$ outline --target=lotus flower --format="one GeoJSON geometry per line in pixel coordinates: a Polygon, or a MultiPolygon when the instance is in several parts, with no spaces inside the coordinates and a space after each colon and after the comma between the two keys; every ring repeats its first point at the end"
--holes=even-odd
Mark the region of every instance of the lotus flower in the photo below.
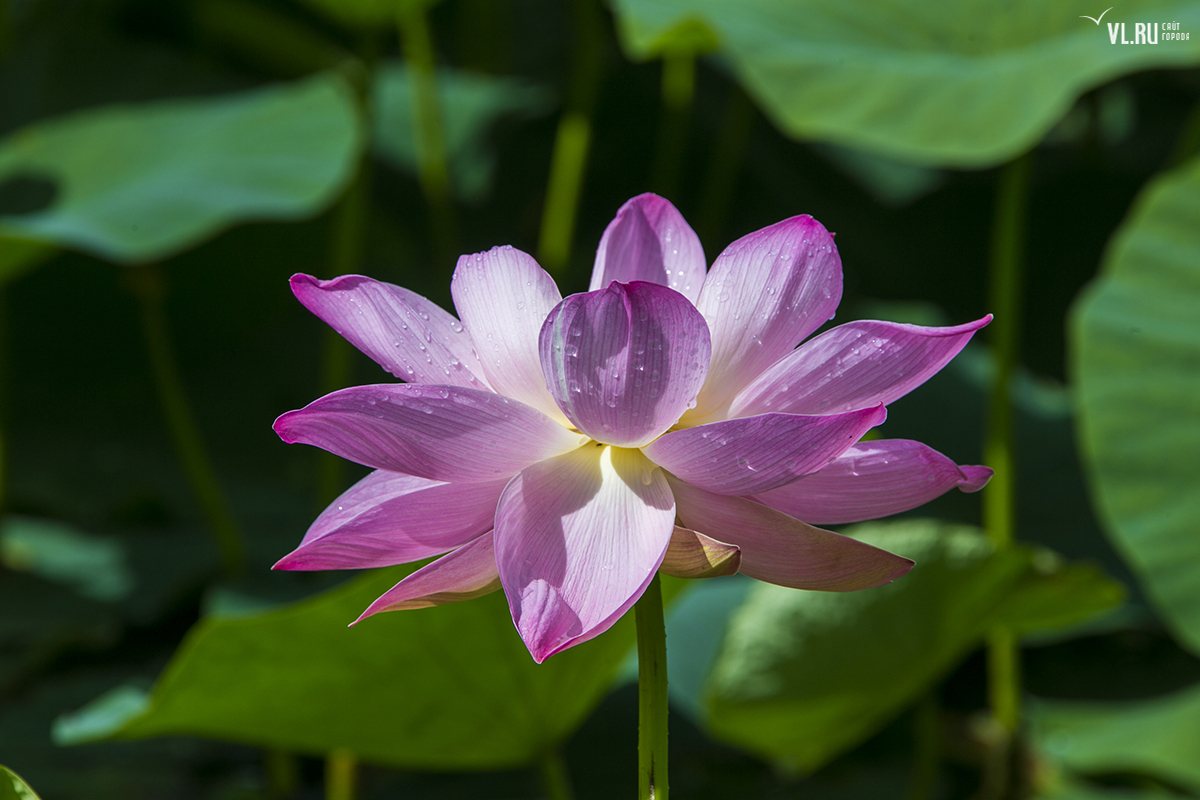
{"type": "Polygon", "coordinates": [[[301,303],[404,383],[349,387],[281,416],[273,427],[285,441],[314,445],[376,470],[338,497],[276,568],[302,570],[380,567],[442,555],[387,591],[360,616],[467,600],[503,587],[518,631],[536,662],[606,631],[637,601],[657,571],[696,578],[740,572],[788,588],[853,591],[888,583],[911,569],[912,561],[811,524],[848,523],[909,510],[953,488],[978,491],[992,474],[986,467],[960,466],[917,441],[860,439],[886,415],[884,407],[939,371],[991,317],[957,327],[930,328],[876,321],[846,323],[797,346],[833,315],[842,293],[841,264],[830,233],[810,216],[794,216],[730,244],[707,271],[699,239],[670,202],[648,193],[626,203],[602,235],[588,292],[563,298],[551,277],[527,254],[508,246],[460,258],[450,286],[458,318],[411,291],[354,274],[327,281],[296,274],[290,284],[301,303]]]}

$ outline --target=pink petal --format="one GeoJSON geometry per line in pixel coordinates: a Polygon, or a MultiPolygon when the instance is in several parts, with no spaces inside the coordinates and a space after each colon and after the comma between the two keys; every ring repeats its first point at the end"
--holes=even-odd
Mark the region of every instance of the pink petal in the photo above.
{"type": "Polygon", "coordinates": [[[663,474],[637,451],[589,444],[569,454],[553,458],[520,472],[504,491],[496,513],[496,561],[516,626],[536,662],[575,644],[591,639],[609,628],[641,596],[662,561],[674,528],[675,506],[663,474]]]}
{"type": "Polygon", "coordinates": [[[961,326],[937,328],[877,321],[857,321],[834,328],[806,343],[770,367],[734,398],[728,415],[735,417],[766,413],[770,411],[803,414],[830,414],[890,403],[923,383],[947,364],[992,317],[988,316],[961,326]]]}
{"type": "Polygon", "coordinates": [[[712,332],[712,357],[708,379],[700,395],[697,408],[688,414],[688,419],[700,420],[719,410],[738,391],[833,316],[842,293],[841,264],[831,235],[817,222],[807,215],[794,217],[757,231],[733,243],[714,261],[697,302],[712,332]]]}
{"type": "Polygon", "coordinates": [[[703,317],[684,296],[656,283],[636,281],[630,284],[612,283],[603,290],[567,297],[548,317],[540,335],[542,367],[556,402],[577,429],[597,440],[622,447],[638,447],[670,428],[694,400],[704,380],[710,353],[709,333],[703,317]]]}
{"type": "Polygon", "coordinates": [[[578,447],[586,438],[567,430],[533,408],[494,393],[454,387],[399,384],[353,387],[326,395],[302,409],[286,413],[276,420],[273,428],[284,441],[314,445],[367,466],[440,481],[488,481],[512,475],[531,464],[578,447]]]}
{"type": "Polygon", "coordinates": [[[299,547],[276,564],[274,569],[295,570],[359,569],[407,563],[443,553],[462,545],[492,528],[496,505],[507,480],[449,484],[377,469],[337,498],[312,524],[299,547]]]}
{"type": "Polygon", "coordinates": [[[921,443],[907,440],[878,440],[858,443],[821,470],[782,487],[757,495],[753,499],[794,517],[818,524],[847,523],[879,518],[909,510],[925,503],[956,487],[965,492],[979,491],[992,476],[992,469],[980,466],[959,466],[943,455],[921,443]]]}
{"type": "Polygon", "coordinates": [[[861,438],[870,428],[882,423],[887,416],[883,405],[870,409],[829,416],[807,416],[784,414],[771,414],[727,420],[669,432],[643,448],[643,452],[654,462],[682,480],[718,494],[739,496],[768,491],[821,469],[861,438]]]}
{"type": "Polygon", "coordinates": [[[563,299],[554,281],[528,254],[506,245],[481,253],[461,256],[452,278],[451,291],[455,304],[482,363],[481,369],[493,389],[501,394],[518,400],[561,422],[567,422],[547,389],[539,358],[538,334],[549,312],[563,299]]]}
{"type": "Polygon", "coordinates": [[[666,553],[659,569],[662,573],[676,577],[694,579],[718,577],[737,574],[740,564],[740,550],[737,546],[724,543],[687,528],[676,526],[666,553]]]}
{"type": "Polygon", "coordinates": [[[290,280],[292,291],[303,305],[356,347],[398,378],[413,383],[452,385],[478,389],[489,388],[482,374],[469,337],[457,319],[431,301],[404,288],[356,275],[348,275],[329,280],[321,280],[305,274],[296,274],[290,280]]]}
{"type": "Polygon", "coordinates": [[[632,199],[622,206],[602,236],[595,260],[589,291],[604,289],[612,282],[648,281],[666,286],[682,294],[695,304],[705,279],[706,261],[699,239],[675,207],[666,199],[647,192],[632,199]]]}
{"type": "Polygon", "coordinates": [[[756,579],[792,588],[831,591],[852,591],[886,584],[906,573],[913,565],[912,561],[848,537],[814,527],[760,504],[741,498],[715,495],[675,479],[668,478],[682,523],[721,541],[736,545],[741,549],[740,572],[756,579]]]}
{"type": "Polygon", "coordinates": [[[493,543],[493,533],[489,531],[474,540],[409,575],[371,604],[353,624],[377,613],[430,607],[477,598],[500,588],[493,543]]]}

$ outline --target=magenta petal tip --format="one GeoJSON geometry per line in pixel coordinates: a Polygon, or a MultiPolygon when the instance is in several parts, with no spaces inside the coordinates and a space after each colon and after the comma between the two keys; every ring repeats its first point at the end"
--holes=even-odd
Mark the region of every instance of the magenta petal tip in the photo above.
{"type": "Polygon", "coordinates": [[[960,466],[959,469],[963,477],[958,484],[958,488],[965,493],[972,493],[981,490],[990,480],[995,471],[988,467],[971,465],[972,466],[960,466]]]}

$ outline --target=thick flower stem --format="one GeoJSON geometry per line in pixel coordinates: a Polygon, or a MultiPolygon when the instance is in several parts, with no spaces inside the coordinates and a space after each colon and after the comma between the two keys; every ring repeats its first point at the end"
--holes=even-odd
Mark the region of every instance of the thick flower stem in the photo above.
{"type": "Polygon", "coordinates": [[[720,237],[731,198],[736,187],[737,178],[754,123],[755,111],[752,101],[738,86],[732,86],[718,137],[712,148],[711,155],[704,179],[701,195],[697,230],[702,240],[711,246],[720,237]]]}
{"type": "Polygon", "coordinates": [[[129,284],[139,304],[144,337],[160,403],[178,454],[194,495],[206,518],[220,553],[222,565],[226,574],[235,575],[245,570],[245,549],[242,534],[220,485],[189,404],[171,344],[164,307],[165,283],[161,269],[156,264],[127,269],[129,284]]]}
{"type": "Polygon", "coordinates": [[[437,79],[433,43],[423,3],[409,2],[402,4],[397,17],[398,30],[412,85],[412,111],[415,126],[419,181],[429,206],[434,237],[434,255],[439,268],[451,269],[456,258],[455,243],[456,228],[450,186],[449,170],[441,108],[437,90],[437,79]]]}
{"type": "Polygon", "coordinates": [[[545,755],[540,763],[539,768],[544,789],[549,800],[573,800],[574,796],[569,775],[566,764],[560,752],[556,750],[552,750],[545,755]]]}
{"type": "Polygon", "coordinates": [[[663,110],[660,121],[654,173],[651,183],[657,193],[670,199],[675,196],[685,156],[695,84],[695,55],[687,51],[666,53],[663,58],[662,91],[663,110]]]}
{"type": "MultiPolygon", "coordinates": [[[[989,331],[996,362],[996,373],[992,393],[984,455],[985,462],[995,470],[995,475],[983,494],[984,528],[999,551],[1011,547],[1015,537],[1015,481],[1014,436],[1010,384],[1019,356],[1020,300],[1022,289],[1023,254],[1032,156],[1027,153],[1001,169],[993,226],[990,272],[989,307],[996,317],[989,331]]],[[[996,629],[988,636],[989,702],[993,716],[1011,739],[1018,728],[1020,708],[1019,640],[1010,630],[996,629]]]]}
{"type": "Polygon", "coordinates": [[[575,18],[576,32],[572,83],[565,111],[559,122],[551,163],[539,239],[538,254],[541,265],[551,273],[561,273],[569,260],[580,197],[589,154],[592,132],[591,119],[603,72],[604,42],[601,33],[601,16],[595,0],[575,0],[575,18]]]}
{"type": "Polygon", "coordinates": [[[325,769],[325,800],[355,800],[357,793],[358,762],[353,753],[348,750],[339,748],[332,751],[326,756],[325,769]]]}
{"type": "Polygon", "coordinates": [[[660,577],[656,574],[650,585],[635,606],[637,634],[639,705],[639,800],[668,800],[668,694],[665,625],[660,577]]]}

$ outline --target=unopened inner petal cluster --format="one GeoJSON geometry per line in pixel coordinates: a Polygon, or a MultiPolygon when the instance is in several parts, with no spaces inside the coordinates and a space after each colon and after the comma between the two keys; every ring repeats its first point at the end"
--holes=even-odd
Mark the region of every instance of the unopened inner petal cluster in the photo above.
{"type": "Polygon", "coordinates": [[[991,317],[948,329],[869,321],[844,324],[800,344],[833,316],[841,295],[841,264],[830,233],[809,216],[792,217],[731,244],[707,270],[699,241],[677,210],[660,196],[642,195],[624,204],[601,238],[589,292],[562,298],[553,280],[527,254],[507,246],[460,258],[451,287],[457,318],[408,290],[355,275],[324,281],[298,274],[291,283],[299,301],[404,383],[346,388],[280,417],[274,428],[285,441],[310,443],[376,470],[332,503],[277,569],[338,569],[399,564],[441,554],[380,597],[363,615],[470,599],[502,587],[518,631],[537,662],[605,631],[635,603],[658,570],[691,578],[741,573],[793,588],[847,591],[888,583],[913,565],[906,559],[812,525],[873,519],[913,508],[953,488],[978,491],[992,474],[986,467],[962,467],[920,443],[903,440],[860,441],[886,418],[885,406],[939,371],[991,317]]]}

